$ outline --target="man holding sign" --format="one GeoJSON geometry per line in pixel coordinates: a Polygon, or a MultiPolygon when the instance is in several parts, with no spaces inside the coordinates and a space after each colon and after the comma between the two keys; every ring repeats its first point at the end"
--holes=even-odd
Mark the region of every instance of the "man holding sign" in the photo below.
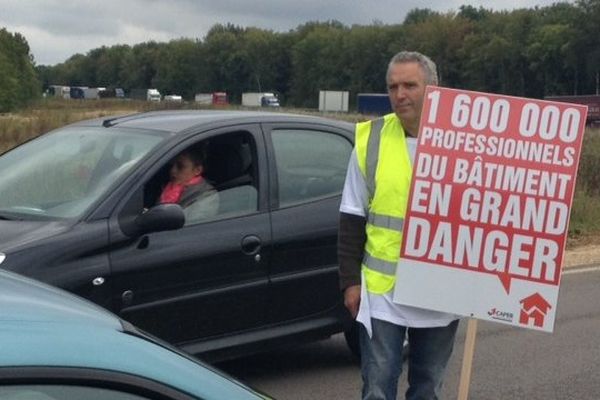
{"type": "Polygon", "coordinates": [[[458,322],[456,315],[433,311],[394,303],[392,298],[396,282],[396,269],[401,248],[403,227],[412,178],[412,168],[426,85],[437,85],[436,65],[427,57],[417,52],[400,52],[390,60],[386,78],[390,100],[394,113],[375,120],[357,124],[355,148],[351,156],[340,209],[340,225],[338,249],[341,287],[344,292],[345,305],[360,324],[361,369],[363,380],[362,399],[395,399],[402,366],[402,353],[404,338],[408,332],[410,350],[407,399],[435,399],[439,397],[445,369],[451,354],[458,322]]]}

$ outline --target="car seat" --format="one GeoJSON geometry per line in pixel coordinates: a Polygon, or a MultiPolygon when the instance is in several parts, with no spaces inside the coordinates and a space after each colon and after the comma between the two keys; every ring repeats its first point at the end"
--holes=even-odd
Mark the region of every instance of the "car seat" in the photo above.
{"type": "Polygon", "coordinates": [[[252,157],[250,143],[243,143],[243,136],[235,136],[226,141],[220,141],[211,143],[207,156],[205,177],[220,191],[238,186],[253,184],[252,171],[252,157]]]}

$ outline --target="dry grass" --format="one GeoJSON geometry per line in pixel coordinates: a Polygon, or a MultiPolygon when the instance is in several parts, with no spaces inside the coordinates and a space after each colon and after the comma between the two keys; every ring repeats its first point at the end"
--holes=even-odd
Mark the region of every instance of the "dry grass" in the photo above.
{"type": "Polygon", "coordinates": [[[131,108],[122,109],[114,107],[106,108],[78,107],[76,103],[71,107],[66,107],[66,101],[45,101],[18,113],[6,114],[0,115],[0,153],[3,153],[19,144],[38,136],[53,129],[78,121],[86,119],[126,113],[137,111],[135,107],[131,108]]]}
{"type": "Polygon", "coordinates": [[[76,100],[45,99],[18,113],[0,114],[0,154],[5,152],[19,144],[38,136],[43,133],[71,123],[87,119],[127,114],[163,108],[171,108],[179,105],[165,104],[157,104],[139,101],[105,100],[90,101],[76,100]]]}
{"type": "MultiPolygon", "coordinates": [[[[191,103],[155,103],[140,101],[106,99],[90,101],[81,100],[45,99],[18,113],[6,114],[0,114],[0,155],[14,147],[41,134],[65,125],[82,120],[103,117],[128,114],[132,113],[162,109],[180,109],[201,108],[191,103]]],[[[365,115],[346,113],[327,113],[325,116],[350,122],[357,122],[367,119],[365,115]]],[[[315,115],[325,115],[313,110],[303,110],[295,109],[291,110],[281,109],[282,113],[286,111],[297,113],[315,115]]],[[[239,109],[242,107],[229,106],[228,109],[239,109]]]]}
{"type": "Polygon", "coordinates": [[[576,241],[585,244],[589,237],[595,237],[600,235],[600,129],[588,129],[584,137],[581,157],[579,165],[577,180],[577,187],[572,208],[569,229],[569,237],[576,241]]]}

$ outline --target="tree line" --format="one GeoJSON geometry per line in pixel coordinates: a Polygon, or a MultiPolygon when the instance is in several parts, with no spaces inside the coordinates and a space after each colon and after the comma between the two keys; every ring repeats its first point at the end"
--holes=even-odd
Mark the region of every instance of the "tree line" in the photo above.
{"type": "Polygon", "coordinates": [[[20,33],[11,33],[3,28],[0,31],[0,112],[10,111],[22,106],[32,99],[38,97],[41,93],[41,88],[27,41],[20,33]]]}
{"type": "Polygon", "coordinates": [[[76,54],[63,63],[53,66],[37,66],[37,72],[43,86],[54,84],[114,87],[122,87],[127,91],[134,88],[157,88],[164,94],[179,94],[190,101],[199,92],[226,91],[233,102],[239,102],[243,91],[276,91],[285,105],[300,107],[317,107],[319,90],[350,90],[352,101],[357,93],[385,92],[385,71],[390,57],[398,51],[406,49],[419,51],[430,56],[437,63],[441,86],[537,98],[549,95],[594,94],[598,88],[600,65],[600,37],[597,25],[600,20],[600,0],[579,0],[574,3],[556,3],[551,6],[509,11],[495,11],[463,5],[458,11],[441,13],[424,8],[412,9],[401,24],[345,25],[337,21],[309,22],[284,33],[255,28],[244,28],[230,24],[213,26],[203,39],[183,38],[166,43],[146,42],[132,46],[124,45],[96,48],[84,55],[76,54]]]}

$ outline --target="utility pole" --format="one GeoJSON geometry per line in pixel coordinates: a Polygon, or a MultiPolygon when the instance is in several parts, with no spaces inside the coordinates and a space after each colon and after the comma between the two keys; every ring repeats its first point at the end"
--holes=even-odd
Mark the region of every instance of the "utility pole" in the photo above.
{"type": "Polygon", "coordinates": [[[260,81],[258,74],[255,75],[258,87],[258,92],[262,93],[262,91],[260,81]]]}

